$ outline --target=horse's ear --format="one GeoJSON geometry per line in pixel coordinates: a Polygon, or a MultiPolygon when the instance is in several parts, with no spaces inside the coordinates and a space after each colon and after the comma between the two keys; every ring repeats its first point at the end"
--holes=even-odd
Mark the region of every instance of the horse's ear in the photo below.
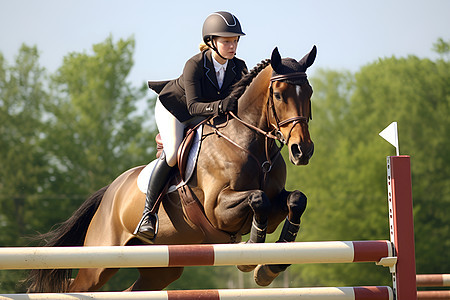
{"type": "Polygon", "coordinates": [[[299,64],[305,67],[305,70],[311,66],[313,64],[317,54],[317,49],[315,45],[314,45],[311,51],[302,58],[299,62],[299,64]]]}
{"type": "Polygon", "coordinates": [[[272,53],[271,60],[271,65],[273,69],[277,74],[279,69],[279,68],[281,65],[281,57],[280,55],[277,47],[275,47],[272,53]]]}

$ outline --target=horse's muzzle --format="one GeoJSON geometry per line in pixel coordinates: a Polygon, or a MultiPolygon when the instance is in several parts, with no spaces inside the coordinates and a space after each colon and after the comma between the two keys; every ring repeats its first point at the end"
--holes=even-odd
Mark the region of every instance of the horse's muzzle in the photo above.
{"type": "Polygon", "coordinates": [[[307,165],[314,152],[314,143],[312,142],[310,143],[301,143],[291,144],[289,148],[289,157],[292,164],[297,165],[307,165]]]}

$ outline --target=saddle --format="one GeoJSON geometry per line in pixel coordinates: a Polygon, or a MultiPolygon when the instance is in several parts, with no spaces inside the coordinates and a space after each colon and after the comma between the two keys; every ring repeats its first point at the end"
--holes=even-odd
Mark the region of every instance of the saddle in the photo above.
{"type": "MultiPolygon", "coordinates": [[[[192,128],[190,128],[185,132],[185,137],[182,142],[178,149],[177,156],[177,164],[179,172],[180,178],[186,178],[186,166],[189,158],[189,154],[194,141],[196,131],[192,128]]],[[[157,145],[157,150],[156,157],[159,158],[163,151],[163,145],[161,137],[159,132],[155,138],[157,145]]]]}
{"type": "MultiPolygon", "coordinates": [[[[201,142],[202,128],[193,127],[195,128],[188,128],[186,132],[185,137],[178,150],[177,155],[177,167],[178,169],[168,182],[153,208],[152,211],[157,211],[160,204],[166,193],[170,193],[177,190],[182,205],[189,220],[194,224],[201,229],[205,237],[205,242],[214,243],[226,239],[234,242],[235,237],[217,229],[210,223],[205,214],[203,206],[187,184],[195,167],[201,142]]],[[[159,133],[155,138],[157,145],[157,158],[159,158],[163,150],[163,144],[159,133]]],[[[144,193],[143,184],[138,182],[140,188],[144,193]]],[[[149,178],[150,174],[142,177],[149,178]]],[[[144,173],[145,169],[140,173],[144,173]]]]}

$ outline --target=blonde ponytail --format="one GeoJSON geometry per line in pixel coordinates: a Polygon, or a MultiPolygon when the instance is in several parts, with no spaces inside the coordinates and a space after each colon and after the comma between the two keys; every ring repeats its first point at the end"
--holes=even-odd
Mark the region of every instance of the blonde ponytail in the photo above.
{"type": "Polygon", "coordinates": [[[210,48],[203,42],[201,42],[199,46],[200,52],[202,52],[210,48]]]}

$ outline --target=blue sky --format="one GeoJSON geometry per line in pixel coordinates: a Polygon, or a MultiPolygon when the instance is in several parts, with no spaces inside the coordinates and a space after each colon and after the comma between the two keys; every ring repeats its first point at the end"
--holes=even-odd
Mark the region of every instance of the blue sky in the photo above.
{"type": "Polygon", "coordinates": [[[364,0],[268,1],[264,0],[254,1],[233,0],[223,1],[160,1],[138,0],[126,1],[110,0],[0,0],[0,50],[9,62],[13,60],[21,44],[37,45],[41,55],[41,64],[53,73],[62,63],[63,57],[72,51],[89,53],[93,44],[102,42],[111,34],[115,40],[132,36],[136,39],[135,64],[128,80],[139,86],[148,79],[156,80],[179,77],[186,60],[198,52],[203,21],[213,11],[228,10],[238,17],[247,36],[241,38],[237,56],[246,60],[248,67],[252,68],[260,61],[269,57],[274,47],[278,46],[282,56],[300,59],[315,44],[318,48],[318,55],[310,73],[319,68],[356,71],[362,66],[383,57],[415,55],[420,57],[437,58],[431,49],[438,37],[450,40],[450,0],[380,0],[372,1],[364,0]]]}

